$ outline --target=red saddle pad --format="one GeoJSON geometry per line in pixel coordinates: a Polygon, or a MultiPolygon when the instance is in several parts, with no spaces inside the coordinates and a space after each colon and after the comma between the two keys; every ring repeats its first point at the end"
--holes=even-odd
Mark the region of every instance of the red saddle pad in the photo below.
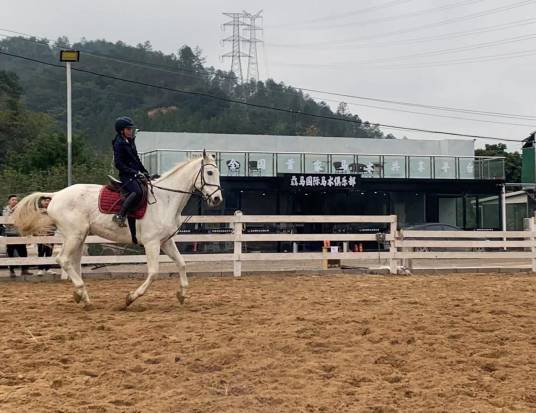
{"type": "MultiPolygon", "coordinates": [[[[106,214],[114,214],[119,212],[122,202],[120,195],[120,193],[112,191],[107,187],[103,186],[100,191],[98,203],[100,212],[106,214]]],[[[132,211],[127,215],[136,219],[141,219],[145,214],[147,206],[147,201],[145,196],[135,210],[132,211]]]]}

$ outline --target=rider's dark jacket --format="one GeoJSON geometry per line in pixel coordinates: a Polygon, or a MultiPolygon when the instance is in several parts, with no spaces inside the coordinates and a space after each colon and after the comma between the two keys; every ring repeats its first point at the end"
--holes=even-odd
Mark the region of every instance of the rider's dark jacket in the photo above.
{"type": "Polygon", "coordinates": [[[132,139],[128,140],[118,135],[113,140],[114,163],[119,172],[119,176],[122,181],[133,178],[139,171],[145,174],[148,173],[141,161],[138,155],[134,140],[132,139]]]}

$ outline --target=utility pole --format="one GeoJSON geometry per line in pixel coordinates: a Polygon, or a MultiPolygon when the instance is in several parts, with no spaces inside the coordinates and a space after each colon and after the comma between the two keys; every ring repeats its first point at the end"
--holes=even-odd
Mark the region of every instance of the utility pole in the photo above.
{"type": "Polygon", "coordinates": [[[66,63],[66,73],[67,95],[67,156],[68,160],[67,167],[67,185],[72,186],[72,116],[71,93],[72,89],[71,80],[71,63],[79,61],[80,52],[73,50],[62,50],[60,53],[60,61],[66,63]]]}
{"type": "Polygon", "coordinates": [[[262,18],[261,13],[262,15],[263,10],[259,10],[256,14],[252,14],[245,11],[243,11],[243,16],[248,19],[249,19],[249,23],[244,30],[249,32],[249,38],[247,41],[249,44],[249,55],[247,73],[247,81],[253,80],[258,81],[259,79],[258,61],[257,48],[257,43],[263,42],[257,37],[257,31],[262,33],[263,27],[257,25],[256,20],[261,20],[262,18]]]}
{"type": "Polygon", "coordinates": [[[233,35],[223,39],[223,43],[232,42],[232,51],[221,56],[223,58],[231,58],[231,71],[235,73],[240,83],[243,83],[243,75],[241,58],[250,56],[241,51],[241,43],[249,40],[241,36],[240,31],[241,26],[245,26],[246,24],[243,20],[243,13],[224,13],[222,14],[229,17],[233,20],[223,24],[223,29],[228,26],[232,26],[233,35]]]}

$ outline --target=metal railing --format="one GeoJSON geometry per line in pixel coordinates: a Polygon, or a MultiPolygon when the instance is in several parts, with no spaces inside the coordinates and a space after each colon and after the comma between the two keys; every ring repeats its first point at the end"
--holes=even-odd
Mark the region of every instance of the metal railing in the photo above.
{"type": "MultiPolygon", "coordinates": [[[[358,174],[363,178],[396,179],[501,180],[505,178],[504,157],[462,157],[435,155],[386,155],[337,153],[329,154],[280,152],[274,153],[248,151],[250,152],[220,151],[215,153],[221,176],[262,177],[272,177],[282,174],[358,174]]],[[[187,151],[161,149],[140,154],[151,173],[161,173],[171,168],[177,163],[200,155],[202,151],[187,151]]]]}

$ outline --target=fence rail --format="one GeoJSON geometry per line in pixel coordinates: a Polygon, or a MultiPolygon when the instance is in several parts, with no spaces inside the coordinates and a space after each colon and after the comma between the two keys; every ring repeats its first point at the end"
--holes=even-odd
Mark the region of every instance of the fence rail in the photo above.
{"type": "MultiPolygon", "coordinates": [[[[273,215],[257,216],[243,215],[238,211],[234,216],[193,216],[188,220],[188,224],[223,224],[225,228],[212,228],[217,233],[182,233],[174,237],[174,241],[180,243],[231,243],[233,252],[190,254],[182,254],[187,262],[232,262],[234,276],[240,276],[242,272],[242,262],[260,261],[325,260],[387,260],[391,274],[395,274],[401,265],[411,267],[415,259],[445,260],[456,259],[473,259],[484,263],[490,259],[501,259],[503,268],[519,264],[517,260],[530,261],[530,268],[536,272],[536,234],[533,220],[530,220],[530,228],[526,231],[421,231],[397,230],[397,215],[375,216],[351,216],[347,215],[335,216],[285,216],[273,215]],[[385,242],[383,251],[365,252],[350,252],[349,243],[361,243],[367,241],[378,242],[377,233],[312,233],[308,234],[286,233],[249,233],[249,224],[289,224],[383,224],[386,228],[379,239],[385,242]],[[342,243],[342,251],[333,251],[325,247],[322,252],[291,252],[279,253],[254,251],[248,252],[247,243],[270,242],[292,242],[294,246],[299,242],[328,241],[342,243]]],[[[82,264],[135,264],[147,262],[144,254],[133,255],[87,255],[82,258],[82,264]]],[[[0,237],[0,246],[14,244],[63,244],[62,236],[36,236],[34,237],[0,237]]],[[[26,258],[0,258],[0,266],[15,265],[42,265],[55,263],[54,258],[28,257],[26,258]]],[[[114,242],[95,236],[88,236],[86,244],[113,244],[114,242]]],[[[10,224],[9,218],[0,217],[0,224],[10,224]]],[[[161,255],[160,262],[172,262],[168,257],[161,255]]]]}

